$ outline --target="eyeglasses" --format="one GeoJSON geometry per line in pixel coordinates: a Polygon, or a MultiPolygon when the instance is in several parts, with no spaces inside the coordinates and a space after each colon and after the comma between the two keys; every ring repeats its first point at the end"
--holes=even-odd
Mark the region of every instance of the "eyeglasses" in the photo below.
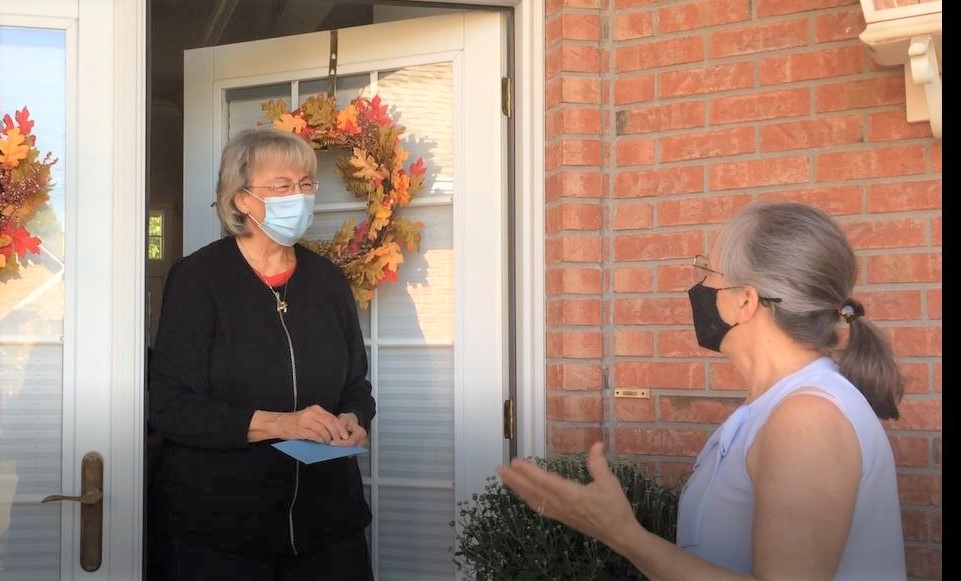
{"type": "MultiPolygon", "coordinates": [[[[723,277],[723,273],[711,268],[708,258],[702,255],[696,255],[693,260],[692,264],[694,271],[694,283],[699,284],[704,282],[709,274],[714,274],[723,277]]],[[[758,295],[759,300],[763,303],[780,303],[783,299],[776,297],[767,297],[758,295]]],[[[716,290],[728,290],[740,288],[746,285],[735,285],[731,286],[716,288],[716,290]]]]}
{"type": "Polygon", "coordinates": [[[270,192],[277,195],[287,195],[296,192],[303,194],[314,194],[318,190],[319,182],[311,180],[304,180],[297,183],[293,182],[281,182],[270,185],[249,185],[245,188],[261,188],[266,189],[270,192]]]}

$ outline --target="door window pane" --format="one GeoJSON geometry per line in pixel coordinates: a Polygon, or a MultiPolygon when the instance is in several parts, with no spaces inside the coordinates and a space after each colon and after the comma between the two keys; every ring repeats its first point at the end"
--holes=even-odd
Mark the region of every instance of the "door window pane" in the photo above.
{"type": "Polygon", "coordinates": [[[39,254],[25,254],[18,272],[0,274],[0,579],[12,581],[60,579],[60,554],[61,508],[58,504],[39,505],[41,497],[61,491],[63,370],[64,266],[66,103],[66,40],[64,31],[0,26],[0,105],[6,114],[27,107],[35,124],[31,132],[42,155],[49,151],[58,159],[51,172],[53,187],[48,202],[23,226],[41,241],[39,254]]]}

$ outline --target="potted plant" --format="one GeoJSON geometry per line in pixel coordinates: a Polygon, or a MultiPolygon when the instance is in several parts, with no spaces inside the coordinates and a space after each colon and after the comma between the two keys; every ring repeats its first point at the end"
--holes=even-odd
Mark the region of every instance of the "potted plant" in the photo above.
{"type": "MultiPolygon", "coordinates": [[[[646,579],[631,563],[602,543],[532,510],[495,478],[490,477],[483,493],[474,495],[472,500],[459,505],[458,521],[450,523],[458,526],[454,563],[471,578],[480,581],[586,581],[641,580],[646,579]]],[[[641,466],[628,460],[618,459],[611,462],[612,471],[619,479],[638,519],[646,529],[674,542],[679,491],[676,486],[663,485],[646,476],[641,466]]],[[[585,453],[532,459],[541,466],[564,477],[586,483],[591,480],[587,467],[585,453]]]]}

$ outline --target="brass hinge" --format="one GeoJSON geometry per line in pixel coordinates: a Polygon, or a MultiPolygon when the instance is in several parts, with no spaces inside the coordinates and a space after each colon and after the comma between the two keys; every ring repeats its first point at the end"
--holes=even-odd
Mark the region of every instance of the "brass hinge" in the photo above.
{"type": "Polygon", "coordinates": [[[502,77],[502,112],[507,118],[511,118],[513,113],[513,80],[509,77],[502,77]]]}
{"type": "Polygon", "coordinates": [[[516,438],[516,413],[514,401],[512,399],[504,400],[503,409],[503,414],[504,436],[505,439],[512,440],[516,438]]]}

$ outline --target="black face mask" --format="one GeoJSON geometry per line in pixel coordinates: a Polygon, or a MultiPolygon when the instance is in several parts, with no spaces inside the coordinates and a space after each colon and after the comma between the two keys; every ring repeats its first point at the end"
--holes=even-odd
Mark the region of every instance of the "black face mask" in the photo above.
{"type": "Polygon", "coordinates": [[[721,317],[717,307],[717,294],[719,289],[704,286],[702,282],[690,288],[688,292],[693,314],[693,321],[698,344],[704,348],[719,352],[722,341],[726,334],[736,325],[731,325],[725,322],[721,317]]]}

